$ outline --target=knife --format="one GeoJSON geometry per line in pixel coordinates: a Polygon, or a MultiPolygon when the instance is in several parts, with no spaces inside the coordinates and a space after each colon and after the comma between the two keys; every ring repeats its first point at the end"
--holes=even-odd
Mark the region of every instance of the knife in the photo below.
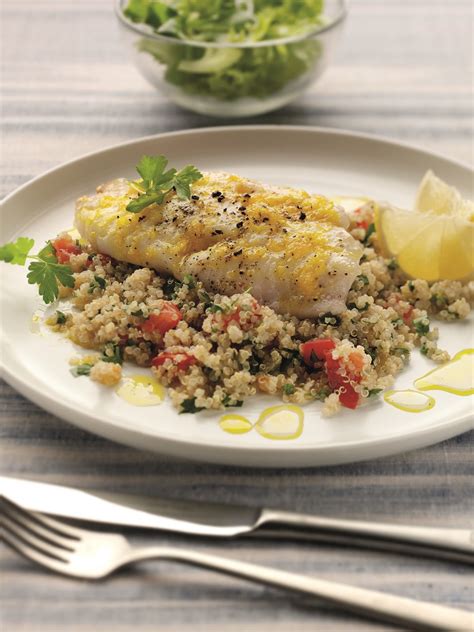
{"type": "Polygon", "coordinates": [[[191,535],[230,538],[241,536],[311,540],[410,553],[415,553],[474,564],[474,531],[467,529],[417,527],[322,517],[264,508],[253,508],[245,506],[127,494],[75,488],[7,477],[0,477],[0,494],[30,510],[84,521],[167,531],[191,535]]]}

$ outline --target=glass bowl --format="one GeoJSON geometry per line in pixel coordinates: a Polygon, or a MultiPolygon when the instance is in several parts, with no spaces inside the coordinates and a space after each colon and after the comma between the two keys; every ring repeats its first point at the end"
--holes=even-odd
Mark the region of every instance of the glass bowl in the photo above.
{"type": "Polygon", "coordinates": [[[198,113],[219,117],[241,117],[257,115],[280,108],[296,98],[325,71],[338,39],[346,14],[346,2],[342,0],[325,0],[324,24],[301,36],[254,42],[226,43],[202,42],[178,39],[155,33],[149,25],[134,23],[125,16],[123,11],[129,0],[116,0],[116,14],[135,65],[145,78],[172,101],[183,107],[198,113]]]}

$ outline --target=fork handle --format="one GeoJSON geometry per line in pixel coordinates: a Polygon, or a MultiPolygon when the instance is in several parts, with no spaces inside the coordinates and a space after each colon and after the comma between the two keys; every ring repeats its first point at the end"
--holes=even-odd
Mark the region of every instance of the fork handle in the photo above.
{"type": "Polygon", "coordinates": [[[389,550],[428,555],[434,557],[459,561],[474,565],[474,531],[466,529],[456,529],[409,526],[329,518],[268,509],[263,509],[258,521],[258,528],[250,534],[257,537],[275,538],[290,537],[299,539],[314,540],[389,550]]]}
{"type": "Polygon", "coordinates": [[[420,602],[405,598],[301,575],[218,556],[187,550],[164,547],[149,547],[132,551],[125,563],[132,563],[140,560],[157,559],[167,559],[205,568],[258,583],[291,591],[302,595],[316,597],[323,601],[343,607],[348,610],[376,619],[405,626],[412,630],[420,630],[434,632],[445,631],[472,631],[474,624],[474,614],[464,611],[450,608],[431,603],[420,602]]]}

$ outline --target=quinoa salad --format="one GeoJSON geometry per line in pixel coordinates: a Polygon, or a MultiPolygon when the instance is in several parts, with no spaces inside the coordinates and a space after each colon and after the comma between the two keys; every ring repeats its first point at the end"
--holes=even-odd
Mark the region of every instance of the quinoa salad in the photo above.
{"type": "Polygon", "coordinates": [[[249,291],[228,296],[206,290],[201,282],[189,274],[179,281],[171,276],[160,275],[153,269],[122,262],[92,250],[90,246],[68,233],[60,234],[51,244],[58,262],[69,264],[74,282],[59,286],[60,306],[48,317],[47,324],[93,354],[72,361],[74,376],[87,376],[105,386],[113,386],[121,380],[123,361],[150,368],[159,382],[164,385],[175,408],[182,413],[241,406],[246,399],[258,393],[268,394],[290,403],[302,405],[317,400],[323,403],[323,415],[334,415],[343,407],[353,409],[362,405],[391,385],[410,360],[410,355],[416,349],[437,364],[450,360],[449,354],[439,346],[436,320],[453,321],[466,318],[470,312],[474,296],[473,282],[409,280],[402,273],[395,259],[384,258],[379,247],[374,222],[375,202],[368,202],[349,213],[349,232],[363,247],[360,270],[347,296],[346,309],[338,314],[326,313],[314,318],[302,318],[277,312],[255,299],[249,291]]]}

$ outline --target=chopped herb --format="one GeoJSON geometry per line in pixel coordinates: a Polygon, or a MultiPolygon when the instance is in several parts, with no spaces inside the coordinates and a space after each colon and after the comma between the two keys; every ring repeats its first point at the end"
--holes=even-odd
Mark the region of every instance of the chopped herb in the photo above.
{"type": "Polygon", "coordinates": [[[220,312],[224,312],[228,311],[227,308],[215,303],[213,303],[207,308],[209,312],[214,313],[220,312]]]}
{"type": "Polygon", "coordinates": [[[121,364],[123,363],[123,359],[122,350],[119,345],[112,343],[108,343],[105,347],[101,359],[102,361],[107,362],[121,364]]]}
{"type": "Polygon", "coordinates": [[[421,318],[414,319],[413,322],[414,327],[416,332],[420,335],[425,335],[429,333],[430,329],[430,322],[428,318],[424,317],[419,317],[421,318]]]}
{"type": "Polygon", "coordinates": [[[189,289],[195,289],[196,287],[196,281],[193,276],[188,274],[184,276],[183,283],[188,286],[189,289]]]}
{"type": "Polygon", "coordinates": [[[369,280],[367,276],[363,274],[360,275],[359,274],[356,280],[363,285],[367,285],[369,284],[369,280]]]}
{"type": "Polygon", "coordinates": [[[249,367],[249,371],[251,375],[255,375],[259,372],[260,368],[260,360],[254,355],[253,355],[248,359],[249,367]]]}
{"type": "Polygon", "coordinates": [[[320,401],[324,401],[331,393],[331,390],[328,388],[322,388],[316,393],[315,398],[320,401]]]}
{"type": "Polygon", "coordinates": [[[130,313],[132,314],[130,315],[137,317],[143,317],[144,315],[143,311],[144,310],[140,309],[130,313]]]}
{"type": "Polygon", "coordinates": [[[196,399],[195,397],[187,399],[186,399],[181,402],[181,409],[178,414],[192,413],[196,413],[204,409],[203,407],[198,407],[195,405],[196,399]]]}
{"type": "Polygon", "coordinates": [[[212,304],[212,300],[210,296],[206,291],[202,290],[201,289],[198,293],[199,300],[203,302],[205,306],[206,307],[212,304]]]}
{"type": "Polygon", "coordinates": [[[87,363],[85,363],[74,367],[70,369],[71,374],[75,377],[83,376],[87,376],[90,375],[90,372],[93,366],[94,365],[87,363]]]}
{"type": "Polygon", "coordinates": [[[154,156],[148,156],[144,155],[141,159],[136,168],[142,179],[135,184],[141,191],[138,197],[132,200],[126,207],[129,212],[136,213],[141,211],[152,204],[158,204],[162,203],[167,193],[174,189],[180,199],[189,199],[191,196],[191,184],[196,181],[202,178],[202,173],[190,164],[179,171],[173,168],[165,170],[169,162],[164,155],[154,156]]]}
{"type": "Polygon", "coordinates": [[[424,343],[423,343],[420,349],[420,352],[424,355],[428,355],[428,352],[429,350],[426,344],[424,343]]]}
{"type": "Polygon", "coordinates": [[[318,319],[319,323],[336,327],[340,325],[341,323],[341,319],[339,316],[331,314],[332,313],[326,313],[318,317],[318,319]]]}
{"type": "Polygon", "coordinates": [[[239,400],[232,400],[232,399],[227,393],[222,400],[222,404],[226,407],[240,407],[243,405],[243,401],[239,400]]]}
{"type": "Polygon", "coordinates": [[[442,307],[446,306],[448,302],[447,297],[442,294],[438,293],[436,293],[431,296],[430,301],[432,304],[438,307],[442,307]]]}
{"type": "Polygon", "coordinates": [[[58,310],[57,309],[55,314],[56,316],[56,323],[58,324],[62,324],[66,323],[67,318],[65,314],[62,312],[58,310]]]}
{"type": "Polygon", "coordinates": [[[387,268],[391,271],[395,271],[397,269],[398,265],[395,259],[391,259],[387,264],[387,268]]]}
{"type": "Polygon", "coordinates": [[[162,289],[164,294],[166,298],[175,298],[176,294],[183,285],[177,280],[171,277],[168,277],[165,282],[162,289]]]}
{"type": "Polygon", "coordinates": [[[287,395],[291,395],[295,393],[296,389],[293,383],[285,383],[283,387],[283,392],[287,395]]]}
{"type": "Polygon", "coordinates": [[[391,321],[394,326],[397,327],[404,324],[404,322],[402,318],[398,318],[392,321],[391,321]]]}
{"type": "Polygon", "coordinates": [[[413,282],[411,281],[409,281],[408,284],[408,288],[410,291],[414,291],[415,290],[415,286],[413,282]]]}
{"type": "Polygon", "coordinates": [[[370,223],[366,231],[366,234],[363,240],[363,244],[367,244],[372,234],[376,232],[375,225],[374,223],[370,223]]]}
{"type": "Polygon", "coordinates": [[[88,293],[92,294],[95,289],[99,288],[103,290],[106,286],[106,282],[105,279],[97,275],[94,275],[94,280],[89,284],[88,293]]]}
{"type": "Polygon", "coordinates": [[[373,363],[377,357],[378,353],[378,351],[376,347],[369,347],[367,350],[367,354],[371,357],[372,361],[373,363]]]}
{"type": "Polygon", "coordinates": [[[360,312],[365,311],[369,308],[369,303],[365,303],[362,307],[359,307],[356,305],[357,304],[352,302],[347,304],[348,309],[356,309],[360,312]]]}
{"type": "Polygon", "coordinates": [[[368,397],[371,397],[376,395],[383,391],[384,390],[380,388],[376,388],[374,389],[370,389],[368,393],[368,397]]]}

